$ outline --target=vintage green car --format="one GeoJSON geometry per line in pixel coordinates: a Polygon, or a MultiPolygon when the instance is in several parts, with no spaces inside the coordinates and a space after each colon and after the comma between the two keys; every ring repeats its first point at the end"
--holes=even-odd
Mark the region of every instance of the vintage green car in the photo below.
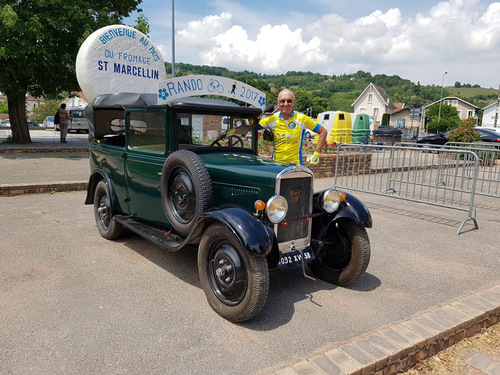
{"type": "Polygon", "coordinates": [[[223,317],[233,322],[242,322],[255,316],[265,305],[269,287],[269,270],[292,267],[301,267],[305,276],[310,277],[306,265],[317,278],[340,285],[349,285],[363,275],[370,260],[370,243],[365,229],[373,225],[367,208],[353,196],[332,188],[314,193],[312,171],[304,166],[278,163],[260,156],[258,152],[259,135],[258,122],[263,113],[262,109],[242,106],[228,101],[195,97],[190,97],[160,105],[156,103],[155,95],[119,93],[99,96],[86,108],[90,128],[89,141],[91,175],[85,204],[93,204],[97,227],[103,238],[117,239],[124,227],[170,251],[182,250],[187,245],[198,245],[198,266],[201,285],[212,308],[223,317]]]}

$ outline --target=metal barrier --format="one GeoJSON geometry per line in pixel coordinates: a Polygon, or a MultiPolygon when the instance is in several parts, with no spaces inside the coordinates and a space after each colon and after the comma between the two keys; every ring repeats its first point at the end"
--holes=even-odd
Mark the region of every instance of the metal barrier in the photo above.
{"type": "Polygon", "coordinates": [[[444,145],[445,148],[462,149],[476,153],[479,159],[479,169],[476,186],[476,194],[492,197],[500,197],[500,145],[484,143],[485,142],[477,143],[449,142],[444,145]]]}
{"type": "Polygon", "coordinates": [[[406,145],[393,146],[341,144],[338,148],[338,154],[335,175],[335,186],[341,188],[381,195],[463,211],[469,213],[457,230],[458,235],[467,221],[472,221],[477,230],[478,226],[474,213],[474,197],[479,167],[479,158],[473,151],[440,147],[432,148],[425,148],[406,145]]]}
{"type": "MultiPolygon", "coordinates": [[[[479,159],[479,168],[476,185],[476,189],[475,193],[478,195],[493,197],[500,197],[500,145],[481,142],[468,143],[464,142],[448,142],[444,145],[434,145],[430,144],[422,145],[422,152],[435,152],[436,149],[454,149],[470,151],[476,153],[479,159]]],[[[414,146],[414,143],[398,143],[397,146],[414,146]]]]}

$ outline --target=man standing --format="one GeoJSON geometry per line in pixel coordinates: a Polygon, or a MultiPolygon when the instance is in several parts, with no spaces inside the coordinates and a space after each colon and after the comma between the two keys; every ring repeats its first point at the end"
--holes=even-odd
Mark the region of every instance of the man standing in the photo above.
{"type": "Polygon", "coordinates": [[[307,159],[310,165],[315,165],[319,163],[319,157],[322,149],[325,144],[327,136],[327,130],[308,116],[293,110],[296,101],[292,90],[284,89],[278,94],[278,101],[280,112],[264,119],[260,120],[260,126],[272,132],[274,141],[273,159],[280,162],[288,162],[302,165],[302,149],[305,130],[310,130],[318,133],[318,142],[314,154],[307,159]]]}

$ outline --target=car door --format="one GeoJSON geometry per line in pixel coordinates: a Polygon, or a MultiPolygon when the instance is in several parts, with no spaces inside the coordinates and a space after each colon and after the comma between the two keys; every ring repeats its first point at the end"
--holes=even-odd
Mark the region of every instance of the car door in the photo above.
{"type": "Polygon", "coordinates": [[[150,222],[159,225],[164,225],[168,223],[161,201],[160,186],[162,169],[167,153],[166,110],[157,109],[157,110],[125,110],[127,137],[127,146],[124,161],[127,184],[129,214],[138,220],[150,222]]]}

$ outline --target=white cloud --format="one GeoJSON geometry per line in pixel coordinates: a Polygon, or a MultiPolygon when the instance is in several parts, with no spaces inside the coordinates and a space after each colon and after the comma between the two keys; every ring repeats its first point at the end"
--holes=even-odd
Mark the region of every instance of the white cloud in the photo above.
{"type": "Polygon", "coordinates": [[[360,69],[373,73],[397,74],[415,81],[438,84],[443,71],[449,71],[449,79],[471,83],[479,83],[485,86],[497,86],[500,78],[496,63],[500,58],[500,3],[496,2],[481,10],[479,0],[450,0],[439,2],[428,10],[406,18],[399,8],[393,8],[386,11],[377,10],[368,15],[349,21],[337,14],[326,14],[312,22],[304,22],[303,28],[294,28],[288,24],[262,24],[251,35],[244,25],[234,22],[245,15],[226,12],[191,22],[177,33],[176,49],[183,57],[180,61],[227,67],[236,70],[249,70],[263,73],[278,74],[293,70],[313,71],[328,74],[350,73],[360,69]]]}

